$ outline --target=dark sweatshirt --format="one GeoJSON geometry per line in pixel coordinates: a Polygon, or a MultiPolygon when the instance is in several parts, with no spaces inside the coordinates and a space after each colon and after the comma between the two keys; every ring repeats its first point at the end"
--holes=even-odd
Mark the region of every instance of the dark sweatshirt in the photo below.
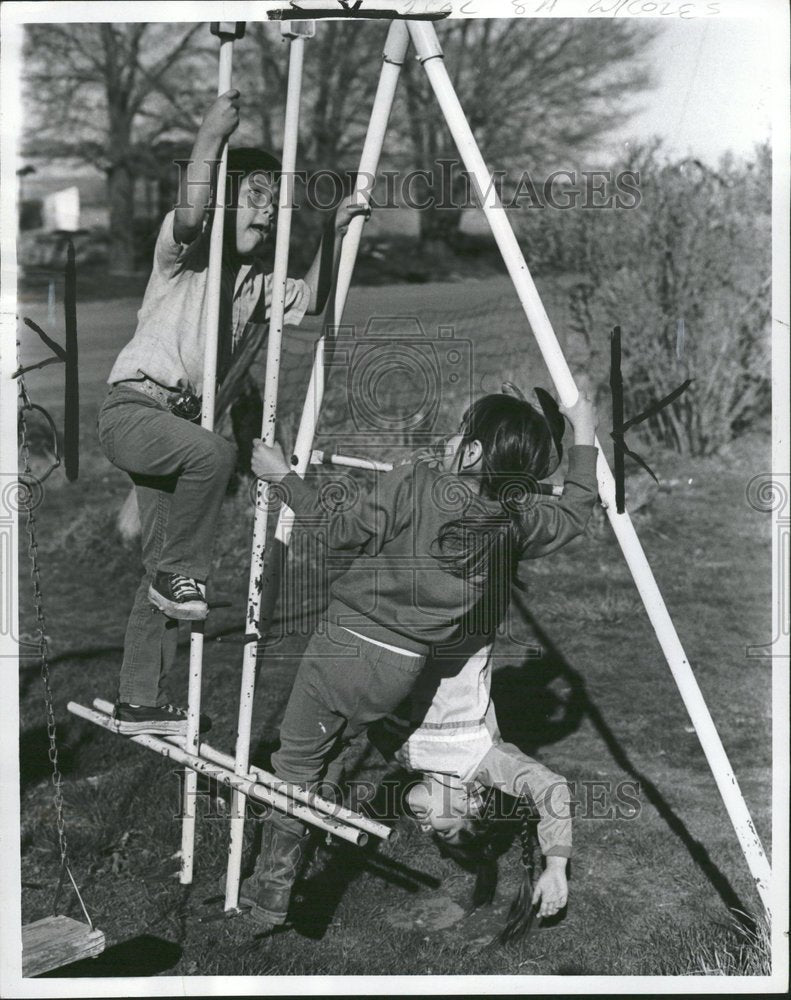
{"type": "MultiPolygon", "coordinates": [[[[459,477],[418,462],[378,477],[370,494],[347,498],[330,511],[315,487],[291,472],[282,481],[285,502],[293,509],[299,525],[322,532],[331,551],[329,567],[346,569],[330,586],[331,599],[324,618],[370,638],[421,654],[456,635],[460,624],[483,597],[482,585],[454,576],[435,559],[437,538],[443,526],[462,517],[470,498],[469,489],[459,477]]],[[[597,495],[596,466],[597,449],[593,446],[572,446],[569,451],[569,464],[562,497],[535,495],[527,515],[528,534],[518,558],[535,559],[555,551],[583,532],[597,495]]],[[[503,517],[499,503],[475,497],[477,506],[491,518],[503,517]]]]}

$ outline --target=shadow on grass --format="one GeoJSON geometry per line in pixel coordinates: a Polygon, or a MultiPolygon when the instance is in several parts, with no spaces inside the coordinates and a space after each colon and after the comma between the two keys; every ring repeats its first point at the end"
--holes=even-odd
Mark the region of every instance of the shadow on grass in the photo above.
{"type": "Polygon", "coordinates": [[[380,854],[376,843],[370,843],[363,848],[341,842],[334,846],[325,868],[319,873],[303,881],[298,889],[298,900],[293,912],[293,927],[302,936],[315,940],[321,939],[329,928],[333,917],[344,894],[351,884],[366,873],[374,874],[388,884],[415,894],[423,887],[438,889],[441,884],[439,880],[405,864],[380,854]]]}
{"type": "MultiPolygon", "coordinates": [[[[109,656],[116,656],[119,672],[124,649],[123,643],[103,644],[76,649],[68,649],[47,659],[50,668],[63,664],[86,662],[109,656]]],[[[20,700],[27,695],[34,686],[41,683],[40,674],[41,666],[39,657],[35,657],[20,666],[20,681],[19,694],[20,700]]],[[[208,647],[215,643],[225,645],[241,645],[240,630],[232,625],[205,635],[205,642],[208,647]]],[[[190,632],[185,629],[181,635],[177,645],[179,651],[189,650],[190,644],[190,632]]],[[[111,681],[116,682],[115,675],[111,681]]]]}
{"type": "MultiPolygon", "coordinates": [[[[363,848],[338,840],[334,842],[326,862],[318,873],[297,881],[293,914],[293,928],[303,936],[317,941],[324,936],[345,893],[352,884],[366,873],[375,875],[386,883],[415,894],[422,888],[438,889],[441,884],[439,880],[404,863],[379,853],[380,843],[372,838],[363,848]]],[[[381,822],[395,819],[388,810],[393,791],[380,785],[376,795],[362,812],[381,822]],[[387,797],[387,803],[379,800],[387,797]]],[[[279,745],[279,741],[262,741],[257,746],[252,757],[255,763],[267,770],[271,770],[271,755],[279,745]]],[[[260,845],[261,829],[256,829],[253,842],[253,856],[257,855],[260,845]]],[[[319,847],[320,834],[315,834],[311,844],[311,857],[319,847]]],[[[391,780],[406,780],[407,774],[399,772],[391,780]]],[[[354,768],[345,775],[346,780],[351,779],[356,772],[354,768]]]]}
{"type": "Polygon", "coordinates": [[[163,973],[172,968],[179,962],[183,949],[177,944],[149,935],[140,935],[132,940],[114,945],[94,959],[85,959],[37,977],[43,979],[153,976],[163,973]]]}
{"type": "MultiPolygon", "coordinates": [[[[19,743],[20,777],[20,787],[23,791],[29,787],[52,775],[52,764],[49,758],[49,743],[47,726],[43,725],[21,732],[19,743]]],[[[67,776],[75,770],[79,748],[90,741],[90,735],[86,730],[78,739],[68,742],[62,740],[60,728],[58,734],[58,761],[61,774],[67,776]]]]}
{"type": "Polygon", "coordinates": [[[588,704],[584,686],[571,685],[570,697],[560,698],[550,687],[551,681],[560,675],[569,681],[568,672],[572,669],[564,660],[560,670],[557,657],[561,655],[554,648],[551,652],[545,647],[540,658],[531,656],[527,662],[518,666],[503,667],[494,671],[492,677],[492,695],[496,708],[498,724],[504,739],[517,745],[526,754],[533,755],[541,748],[560,741],[578,729],[587,712],[588,704]]]}
{"type": "Polygon", "coordinates": [[[493,673],[492,691],[504,735],[522,747],[533,747],[554,741],[575,730],[583,717],[587,717],[619,767],[638,782],[642,792],[686,850],[720,897],[724,904],[745,927],[753,930],[754,922],[745,905],[725,875],[711,858],[706,847],[691,834],[682,820],[665,799],[657,785],[643,772],[636,768],[597,705],[591,698],[581,675],[567,662],[562,653],[532,614],[520,594],[516,594],[515,599],[526,623],[531,627],[544,652],[538,660],[531,659],[529,672],[519,668],[509,668],[493,673]],[[553,695],[548,699],[544,688],[555,677],[564,678],[572,691],[565,703],[565,716],[556,723],[540,713],[561,702],[553,695]]]}

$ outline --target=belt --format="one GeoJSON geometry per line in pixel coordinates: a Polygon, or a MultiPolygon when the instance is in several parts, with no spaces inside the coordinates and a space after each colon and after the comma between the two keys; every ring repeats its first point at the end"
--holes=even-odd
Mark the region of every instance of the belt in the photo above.
{"type": "Polygon", "coordinates": [[[191,388],[169,387],[163,385],[145,375],[142,379],[131,379],[121,380],[113,385],[131,384],[132,388],[148,396],[168,410],[175,416],[196,422],[201,414],[201,398],[195,395],[191,388]]]}
{"type": "Polygon", "coordinates": [[[114,383],[114,386],[118,386],[123,385],[134,389],[144,394],[168,407],[174,396],[178,394],[179,389],[170,389],[159,384],[147,377],[140,379],[127,379],[114,383]]]}

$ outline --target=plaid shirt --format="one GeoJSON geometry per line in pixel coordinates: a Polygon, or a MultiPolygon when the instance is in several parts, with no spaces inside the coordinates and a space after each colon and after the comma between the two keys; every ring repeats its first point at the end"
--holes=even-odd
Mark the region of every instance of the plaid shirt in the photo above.
{"type": "MultiPolygon", "coordinates": [[[[107,380],[110,384],[127,379],[138,379],[143,374],[166,386],[189,383],[200,396],[202,389],[210,229],[208,225],[190,245],[178,243],[173,236],[174,210],[164,218],[157,240],[152,271],[138,316],[137,328],[132,339],[119,354],[107,380]]],[[[218,378],[222,378],[232,355],[251,325],[268,323],[272,294],[272,275],[263,273],[261,261],[255,260],[236,271],[227,261],[223,261],[218,362],[218,378]]],[[[288,278],[287,282],[285,324],[298,325],[306,312],[310,298],[310,289],[304,281],[288,278]]]]}

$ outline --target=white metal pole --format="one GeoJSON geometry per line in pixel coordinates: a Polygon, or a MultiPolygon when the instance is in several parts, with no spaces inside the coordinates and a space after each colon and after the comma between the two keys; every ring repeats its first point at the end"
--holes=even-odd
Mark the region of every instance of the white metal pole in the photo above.
{"type": "MultiPolygon", "coordinates": [[[[205,340],[203,374],[201,427],[213,432],[214,419],[221,285],[221,277],[228,147],[226,141],[222,148],[216,176],[216,194],[211,228],[207,284],[207,306],[205,318],[205,340]]],[[[188,686],[188,699],[185,746],[190,752],[196,752],[198,746],[204,640],[204,622],[194,622],[191,629],[188,686]]],[[[194,771],[186,770],[184,784],[180,880],[182,884],[191,883],[193,878],[197,777],[194,771]]],[[[218,96],[231,89],[234,38],[238,36],[237,25],[233,23],[220,23],[215,30],[220,38],[218,81],[218,96]]]]}
{"type": "MultiPolygon", "coordinates": [[[[398,81],[409,43],[408,29],[403,21],[392,21],[385,42],[382,68],[360,161],[354,193],[359,203],[368,205],[373,188],[398,81]]],[[[326,331],[318,340],[294,450],[297,461],[295,471],[303,478],[309,464],[324,393],[324,364],[326,331]]],[[[356,216],[350,224],[342,244],[335,288],[333,323],[335,331],[341,323],[365,220],[363,216],[356,216]]],[[[276,536],[284,545],[289,545],[294,519],[293,512],[284,505],[279,518],[276,536]]]]}
{"type": "MultiPolygon", "coordinates": [[[[217,170],[215,200],[212,210],[207,285],[207,300],[202,399],[201,426],[213,431],[214,424],[221,289],[221,278],[225,212],[225,190],[227,174],[228,146],[227,141],[223,143],[217,170]]],[[[231,89],[234,35],[223,31],[221,24],[218,82],[218,96],[231,89]]]]}
{"type": "MultiPolygon", "coordinates": [[[[599,491],[610,521],[711,769],[764,906],[769,912],[771,869],[718,733],[689,663],[628,513],[617,514],[614,478],[599,446],[598,469],[599,491]]],[[[493,178],[484,161],[448,74],[439,41],[432,23],[409,21],[408,30],[466,168],[475,181],[483,208],[561,401],[564,406],[572,405],[578,397],[578,390],[503,207],[495,191],[493,178]]]]}
{"type": "MultiPolygon", "coordinates": [[[[261,438],[268,445],[274,445],[281,344],[282,338],[298,135],[305,38],[313,34],[313,22],[288,22],[283,25],[283,34],[291,38],[290,47],[280,189],[269,325],[261,438]]],[[[267,524],[269,505],[268,484],[258,479],[256,486],[256,499],[246,617],[246,632],[256,635],[244,647],[236,747],[236,774],[244,774],[248,771],[259,623],[261,611],[267,524]]],[[[231,824],[225,909],[237,907],[242,857],[244,822],[244,797],[235,793],[232,797],[231,824]]]]}
{"type": "MultiPolygon", "coordinates": [[[[358,846],[363,846],[367,841],[367,831],[347,824],[258,782],[253,774],[240,775],[217,759],[233,760],[225,755],[217,754],[213,761],[207,754],[198,755],[187,751],[178,744],[146,734],[126,737],[136,743],[175,761],[187,768],[187,772],[196,776],[200,773],[230,788],[244,800],[248,797],[270,805],[358,846]]],[[[73,714],[112,732],[117,732],[114,719],[106,713],[94,710],[70,701],[66,708],[73,714]]]]}
{"type": "Polygon", "coordinates": [[[328,454],[321,450],[313,450],[311,453],[310,464],[330,464],[338,466],[366,469],[373,471],[389,472],[393,470],[393,464],[374,460],[336,454],[328,454]]]}
{"type": "MultiPolygon", "coordinates": [[[[249,772],[259,783],[295,801],[303,804],[340,822],[360,829],[367,833],[385,840],[391,839],[393,829],[385,825],[297,786],[291,785],[261,768],[250,765],[249,772]]],[[[197,755],[231,770],[235,769],[235,761],[233,757],[214,748],[202,740],[199,746],[197,755]]],[[[96,698],[92,701],[94,708],[112,717],[113,705],[104,699],[96,698]]],[[[181,744],[181,738],[176,736],[165,736],[166,741],[181,744]]]]}

